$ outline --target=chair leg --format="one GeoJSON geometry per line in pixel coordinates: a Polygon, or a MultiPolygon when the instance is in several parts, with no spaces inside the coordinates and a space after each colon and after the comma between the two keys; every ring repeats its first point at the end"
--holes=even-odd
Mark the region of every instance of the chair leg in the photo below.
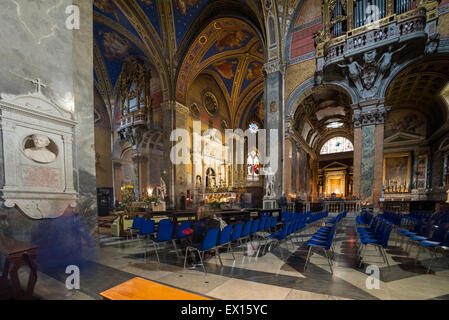
{"type": "Polygon", "coordinates": [[[389,269],[390,271],[391,269],[391,268],[390,264],[388,260],[388,257],[386,253],[385,248],[381,247],[381,251],[383,254],[385,258],[385,260],[389,269]]]}
{"type": "Polygon", "coordinates": [[[421,248],[423,247],[419,246],[416,258],[415,259],[415,264],[417,264],[418,260],[421,250],[421,248]]]}
{"type": "Polygon", "coordinates": [[[158,253],[158,244],[155,243],[154,248],[155,246],[155,251],[158,262],[159,265],[160,263],[160,261],[158,253]]]}
{"type": "Polygon", "coordinates": [[[184,260],[184,270],[186,268],[186,264],[188,251],[190,251],[190,247],[187,247],[186,250],[184,260]]]}
{"type": "Polygon", "coordinates": [[[205,251],[201,252],[198,250],[197,250],[199,254],[200,259],[203,270],[206,276],[207,274],[207,272],[205,268],[204,259],[204,252],[205,251]]]}
{"type": "Polygon", "coordinates": [[[218,247],[214,250],[216,250],[216,255],[219,260],[219,261],[222,267],[223,265],[222,261],[219,251],[219,247],[218,247]]]}
{"type": "Polygon", "coordinates": [[[236,260],[235,257],[232,247],[231,242],[229,242],[228,245],[228,253],[229,251],[230,250],[233,257],[233,260],[236,260]]]}
{"type": "Polygon", "coordinates": [[[174,239],[172,239],[172,243],[175,250],[175,252],[178,258],[180,257],[176,244],[176,240],[174,239]]]}
{"type": "Polygon", "coordinates": [[[326,257],[328,261],[329,266],[331,271],[331,274],[333,274],[333,271],[331,262],[329,257],[328,252],[326,249],[323,249],[325,253],[326,257]]]}
{"type": "Polygon", "coordinates": [[[311,256],[311,252],[312,248],[310,245],[308,252],[308,253],[305,264],[304,269],[305,272],[308,266],[309,260],[311,256]]]}
{"type": "Polygon", "coordinates": [[[433,253],[431,248],[430,247],[429,252],[431,256],[431,259],[429,263],[428,270],[427,268],[427,273],[430,273],[431,267],[434,257],[436,254],[436,249],[435,247],[433,251],[434,251],[433,253]]]}

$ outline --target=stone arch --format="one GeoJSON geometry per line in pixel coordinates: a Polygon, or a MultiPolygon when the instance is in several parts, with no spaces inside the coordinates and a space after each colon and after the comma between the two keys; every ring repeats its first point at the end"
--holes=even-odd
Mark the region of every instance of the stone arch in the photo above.
{"type": "MultiPolygon", "coordinates": [[[[299,102],[304,99],[309,91],[316,87],[315,81],[313,77],[306,80],[293,91],[288,98],[285,105],[285,118],[289,119],[293,119],[298,107],[299,107],[299,102]]],[[[319,86],[328,86],[336,88],[340,88],[338,90],[346,92],[351,99],[351,103],[354,104],[359,102],[358,96],[350,86],[344,83],[338,82],[326,82],[319,86]]]]}

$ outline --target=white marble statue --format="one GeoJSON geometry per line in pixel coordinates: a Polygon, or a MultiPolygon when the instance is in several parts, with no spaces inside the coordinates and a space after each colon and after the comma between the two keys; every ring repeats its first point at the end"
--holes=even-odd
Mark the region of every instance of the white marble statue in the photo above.
{"type": "Polygon", "coordinates": [[[275,177],[274,172],[272,172],[271,166],[270,168],[269,166],[268,171],[266,174],[267,181],[266,188],[266,192],[265,197],[269,199],[272,199],[276,197],[276,195],[274,189],[275,177]]]}
{"type": "Polygon", "coordinates": [[[167,193],[166,186],[165,182],[161,176],[160,181],[160,189],[161,201],[164,201],[166,194],[167,193]]]}
{"type": "Polygon", "coordinates": [[[41,163],[51,163],[56,159],[56,155],[46,147],[50,144],[50,140],[47,136],[39,134],[32,135],[32,139],[34,143],[34,147],[26,148],[24,152],[26,156],[34,161],[41,163]]]}

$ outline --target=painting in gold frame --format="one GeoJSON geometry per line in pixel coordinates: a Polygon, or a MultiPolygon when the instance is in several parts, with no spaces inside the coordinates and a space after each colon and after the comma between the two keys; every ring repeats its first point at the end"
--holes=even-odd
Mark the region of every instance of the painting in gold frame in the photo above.
{"type": "Polygon", "coordinates": [[[411,158],[411,153],[402,153],[400,154],[388,154],[384,156],[383,171],[383,185],[391,192],[404,192],[409,190],[410,180],[411,158]]]}

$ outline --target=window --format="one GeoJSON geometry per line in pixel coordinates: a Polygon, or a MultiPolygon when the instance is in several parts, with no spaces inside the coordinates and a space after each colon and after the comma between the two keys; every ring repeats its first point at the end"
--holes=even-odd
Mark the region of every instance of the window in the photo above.
{"type": "Polygon", "coordinates": [[[351,142],[346,138],[342,137],[336,137],[329,139],[323,146],[320,152],[320,154],[331,154],[344,152],[353,151],[353,146],[351,142]]]}
{"type": "Polygon", "coordinates": [[[259,157],[256,151],[253,151],[249,153],[247,160],[247,181],[259,181],[260,168],[260,164],[259,157]]]}
{"type": "Polygon", "coordinates": [[[251,133],[256,134],[258,132],[259,128],[259,126],[255,123],[254,122],[249,124],[249,129],[251,133]]]}

